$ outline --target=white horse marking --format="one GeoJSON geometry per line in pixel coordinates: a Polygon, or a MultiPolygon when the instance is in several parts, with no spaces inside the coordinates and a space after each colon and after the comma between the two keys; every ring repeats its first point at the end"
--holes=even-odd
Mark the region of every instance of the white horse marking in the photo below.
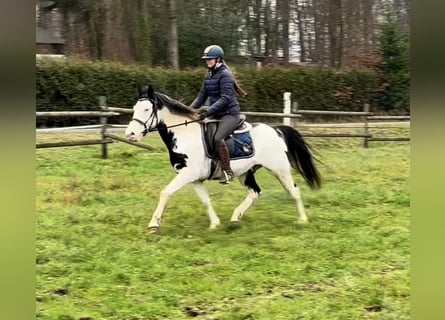
{"type": "Polygon", "coordinates": [[[241,221],[242,218],[245,213],[250,207],[258,198],[260,194],[251,189],[248,189],[248,193],[246,197],[242,203],[235,209],[234,210],[230,220],[232,222],[237,222],[241,221]]]}
{"type": "Polygon", "coordinates": [[[207,208],[210,221],[210,229],[215,229],[219,224],[220,226],[220,220],[218,217],[211,204],[210,198],[207,191],[204,186],[202,181],[195,181],[193,184],[196,194],[198,195],[202,202],[207,208]]]}

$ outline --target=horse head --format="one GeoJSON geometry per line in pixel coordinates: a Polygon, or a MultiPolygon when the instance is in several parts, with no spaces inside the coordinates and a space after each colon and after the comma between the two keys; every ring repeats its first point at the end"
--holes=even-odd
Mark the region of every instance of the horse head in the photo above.
{"type": "Polygon", "coordinates": [[[151,86],[144,86],[141,91],[139,95],[139,99],[133,107],[133,114],[132,119],[128,125],[126,129],[125,133],[127,137],[130,141],[138,141],[158,125],[157,105],[157,101],[155,93],[151,86]]]}

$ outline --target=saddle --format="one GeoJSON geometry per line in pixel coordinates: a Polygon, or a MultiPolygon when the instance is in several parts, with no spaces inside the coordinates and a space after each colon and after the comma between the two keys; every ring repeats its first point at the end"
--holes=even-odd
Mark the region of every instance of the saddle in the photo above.
{"type": "MultiPolygon", "coordinates": [[[[240,119],[238,124],[232,134],[225,139],[226,144],[229,150],[231,160],[253,157],[254,153],[254,149],[250,132],[252,125],[246,121],[246,115],[240,115],[240,119]]],[[[218,159],[213,140],[214,135],[219,125],[219,120],[211,120],[202,124],[203,129],[202,132],[203,132],[202,136],[207,156],[212,159],[218,159]]]]}

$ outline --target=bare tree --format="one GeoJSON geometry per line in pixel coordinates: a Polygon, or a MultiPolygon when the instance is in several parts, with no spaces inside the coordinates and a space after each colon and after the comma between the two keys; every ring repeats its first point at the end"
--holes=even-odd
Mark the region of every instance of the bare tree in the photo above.
{"type": "Polygon", "coordinates": [[[311,49],[310,55],[313,62],[317,64],[324,65],[326,62],[328,44],[326,34],[327,23],[328,13],[327,15],[328,9],[327,0],[314,0],[313,4],[311,9],[314,22],[314,45],[311,49]]]}
{"type": "Polygon", "coordinates": [[[342,52],[343,48],[342,44],[343,38],[343,32],[342,9],[342,0],[329,0],[329,21],[328,26],[330,51],[330,67],[341,67],[342,52]]]}
{"type": "Polygon", "coordinates": [[[179,69],[178,45],[177,19],[176,0],[167,0],[168,10],[169,29],[168,40],[168,49],[169,65],[175,69],[179,69]]]}
{"type": "Polygon", "coordinates": [[[307,26],[312,26],[312,23],[308,24],[308,0],[296,0],[294,4],[293,9],[295,11],[296,17],[295,23],[297,27],[298,36],[300,48],[300,62],[306,62],[309,54],[308,50],[311,46],[312,41],[312,35],[311,28],[307,26]]]}
{"type": "Polygon", "coordinates": [[[363,45],[363,53],[366,55],[370,53],[373,41],[374,25],[373,13],[375,0],[364,0],[362,3],[362,9],[361,13],[362,15],[362,23],[363,45]]]}
{"type": "Polygon", "coordinates": [[[203,46],[215,43],[223,45],[225,50],[233,55],[238,52],[249,55],[259,55],[272,56],[275,63],[282,57],[285,64],[289,62],[290,37],[295,35],[300,49],[300,60],[322,65],[327,65],[338,68],[359,66],[367,56],[371,56],[375,48],[379,31],[380,18],[389,12],[396,17],[400,31],[409,33],[410,11],[410,0],[229,0],[217,2],[213,0],[169,0],[165,1],[147,0],[53,0],[47,1],[37,0],[38,9],[43,6],[36,17],[36,24],[45,25],[55,9],[61,17],[61,28],[66,41],[66,54],[95,59],[138,61],[155,65],[166,65],[176,69],[181,65],[192,65],[200,62],[196,59],[203,46]],[[291,25],[297,29],[291,36],[289,27],[291,25]]]}
{"type": "Polygon", "coordinates": [[[266,20],[265,16],[264,9],[261,4],[262,0],[256,0],[254,9],[255,15],[255,22],[256,20],[255,29],[255,40],[256,54],[260,56],[263,50],[262,47],[262,29],[264,25],[266,20]]]}
{"type": "Polygon", "coordinates": [[[277,5],[277,11],[279,15],[279,19],[282,31],[278,33],[281,34],[281,46],[283,53],[283,61],[285,65],[289,63],[289,34],[290,12],[290,5],[289,0],[278,0],[277,5]]]}

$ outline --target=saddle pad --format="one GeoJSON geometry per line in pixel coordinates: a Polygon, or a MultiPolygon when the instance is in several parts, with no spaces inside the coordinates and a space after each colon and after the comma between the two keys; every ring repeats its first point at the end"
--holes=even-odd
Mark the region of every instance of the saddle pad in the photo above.
{"type": "MultiPolygon", "coordinates": [[[[255,151],[254,150],[252,139],[249,131],[240,130],[242,131],[235,130],[235,132],[225,139],[226,144],[229,150],[230,156],[231,159],[235,159],[248,158],[253,156],[255,151]]],[[[215,130],[215,126],[218,123],[208,123],[207,127],[203,127],[203,133],[202,138],[204,145],[206,154],[209,158],[214,159],[218,159],[213,148],[210,144],[211,139],[215,130]]],[[[247,127],[242,128],[249,130],[252,126],[248,123],[247,127]]]]}
{"type": "Polygon", "coordinates": [[[230,153],[230,158],[235,159],[244,158],[253,156],[254,152],[253,144],[251,136],[249,132],[243,133],[237,133],[233,134],[226,139],[226,143],[228,146],[230,153]]]}

